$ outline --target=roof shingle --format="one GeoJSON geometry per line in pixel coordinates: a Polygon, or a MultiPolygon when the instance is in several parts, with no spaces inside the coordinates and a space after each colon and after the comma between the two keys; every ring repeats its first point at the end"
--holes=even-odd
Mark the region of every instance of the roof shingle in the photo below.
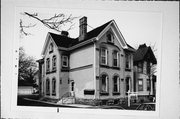
{"type": "Polygon", "coordinates": [[[154,64],[158,63],[157,62],[157,61],[152,50],[150,46],[148,47],[147,48],[146,44],[142,44],[144,45],[140,45],[138,49],[136,51],[133,56],[134,60],[134,62],[136,62],[144,60],[149,60],[154,64]],[[149,57],[148,55],[149,53],[149,57]]]}
{"type": "Polygon", "coordinates": [[[97,37],[101,32],[102,31],[103,31],[105,27],[109,25],[109,22],[110,24],[112,20],[108,22],[88,32],[87,33],[85,39],[81,41],[79,41],[79,37],[75,38],[72,38],[65,36],[52,33],[49,32],[49,33],[55,42],[57,46],[61,47],[68,48],[80,43],[85,41],[94,37],[97,37]]]}

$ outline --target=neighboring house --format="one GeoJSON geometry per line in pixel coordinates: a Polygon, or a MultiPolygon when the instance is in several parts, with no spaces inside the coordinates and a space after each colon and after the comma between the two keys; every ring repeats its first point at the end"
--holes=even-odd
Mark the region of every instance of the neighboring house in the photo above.
{"type": "Polygon", "coordinates": [[[34,80],[36,85],[39,85],[39,80],[40,82],[39,78],[40,74],[39,70],[37,70],[34,75],[33,80],[34,80]]]}
{"type": "Polygon", "coordinates": [[[34,90],[33,86],[18,86],[18,95],[26,95],[33,94],[34,90]]]}
{"type": "Polygon", "coordinates": [[[44,67],[43,63],[44,65],[44,60],[42,59],[41,59],[37,60],[37,61],[39,65],[38,76],[37,74],[38,78],[37,76],[38,82],[37,80],[38,84],[38,88],[39,92],[40,95],[44,95],[44,89],[43,80],[45,72],[44,74],[43,70],[44,72],[44,68],[43,65],[44,67]]]}
{"type": "Polygon", "coordinates": [[[141,44],[134,54],[134,82],[135,80],[134,87],[134,91],[137,92],[138,92],[139,97],[144,97],[144,98],[148,96],[155,96],[156,88],[156,75],[155,77],[156,67],[157,61],[153,52],[150,46],[146,46],[146,44],[141,44]]]}
{"type": "Polygon", "coordinates": [[[40,78],[41,94],[45,97],[60,100],[64,97],[70,95],[74,97],[78,101],[88,101],[92,103],[101,100],[105,102],[111,99],[111,100],[115,101],[121,98],[127,97],[127,91],[134,92],[137,90],[136,82],[133,79],[133,65],[133,54],[135,51],[131,46],[127,44],[118,27],[114,20],[112,20],[88,32],[87,31],[87,17],[80,18],[79,38],[72,38],[68,37],[68,32],[64,31],[60,34],[48,33],[46,39],[42,52],[43,58],[39,60],[39,67],[41,75],[40,78]]]}

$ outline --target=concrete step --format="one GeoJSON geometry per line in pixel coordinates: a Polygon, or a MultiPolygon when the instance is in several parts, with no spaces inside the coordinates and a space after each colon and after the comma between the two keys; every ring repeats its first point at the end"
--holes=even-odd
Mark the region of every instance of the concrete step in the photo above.
{"type": "Polygon", "coordinates": [[[58,104],[74,104],[75,102],[75,98],[73,97],[67,97],[63,98],[56,103],[58,104]]]}

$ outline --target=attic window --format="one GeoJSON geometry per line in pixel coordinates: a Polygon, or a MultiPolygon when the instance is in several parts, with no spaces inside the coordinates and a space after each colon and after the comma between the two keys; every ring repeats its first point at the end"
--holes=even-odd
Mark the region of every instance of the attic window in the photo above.
{"type": "Polygon", "coordinates": [[[107,42],[110,43],[114,43],[114,37],[112,33],[108,33],[107,36],[107,42]]]}
{"type": "Polygon", "coordinates": [[[53,43],[50,43],[49,48],[49,53],[52,53],[53,51],[53,43]]]}

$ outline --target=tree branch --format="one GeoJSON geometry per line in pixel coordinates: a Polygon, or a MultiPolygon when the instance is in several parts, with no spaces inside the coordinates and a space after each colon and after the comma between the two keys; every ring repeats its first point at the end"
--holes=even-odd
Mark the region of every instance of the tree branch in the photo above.
{"type": "MultiPolygon", "coordinates": [[[[72,21],[77,18],[80,18],[78,17],[74,17],[70,14],[71,15],[67,16],[66,15],[62,13],[58,14],[56,14],[53,16],[52,17],[43,19],[38,16],[38,13],[33,13],[33,14],[26,12],[24,12],[23,15],[25,15],[29,16],[29,17],[34,19],[38,21],[48,28],[54,30],[58,32],[61,32],[62,31],[62,27],[69,23],[71,24],[69,28],[65,30],[67,31],[71,30],[75,24],[72,24],[74,22],[72,21]]],[[[21,27],[20,32],[23,33],[24,35],[28,35],[30,34],[26,32],[25,33],[24,28],[28,28],[33,27],[36,25],[32,25],[26,26],[22,25],[22,20],[20,20],[20,29],[21,27]]]]}

